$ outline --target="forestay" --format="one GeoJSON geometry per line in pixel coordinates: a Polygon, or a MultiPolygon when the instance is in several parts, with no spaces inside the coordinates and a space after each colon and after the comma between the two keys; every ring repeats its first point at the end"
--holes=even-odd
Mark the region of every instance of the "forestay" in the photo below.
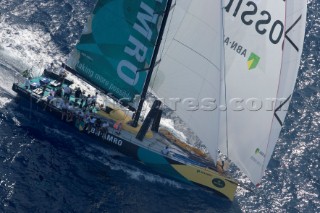
{"type": "Polygon", "coordinates": [[[161,23],[162,15],[168,0],[136,0],[132,1],[122,0],[99,0],[96,5],[92,15],[88,20],[82,35],[80,41],[71,55],[67,63],[71,67],[92,84],[101,88],[115,97],[123,101],[130,102],[136,94],[140,94],[146,78],[146,74],[153,54],[154,48],[158,35],[158,27],[161,23]]]}
{"type": "Polygon", "coordinates": [[[276,0],[265,1],[261,0],[250,1],[246,0],[225,0],[224,31],[226,83],[226,94],[228,102],[227,119],[227,137],[221,138],[220,150],[225,154],[256,184],[260,181],[270,159],[281,129],[281,124],[284,120],[286,114],[284,110],[288,108],[290,96],[294,87],[299,66],[304,38],[307,4],[307,0],[292,0],[288,1],[276,0]],[[288,99],[284,105],[280,104],[288,99]],[[281,110],[276,109],[281,105],[281,110]]]}
{"type": "Polygon", "coordinates": [[[179,116],[188,125],[207,147],[213,159],[216,160],[217,156],[217,149],[219,130],[219,110],[216,109],[219,104],[221,82],[220,81],[222,65],[221,60],[221,53],[223,48],[222,19],[222,5],[220,1],[206,0],[179,0],[173,5],[162,44],[162,48],[163,52],[158,57],[161,62],[155,69],[150,87],[164,103],[173,109],[179,116]]]}

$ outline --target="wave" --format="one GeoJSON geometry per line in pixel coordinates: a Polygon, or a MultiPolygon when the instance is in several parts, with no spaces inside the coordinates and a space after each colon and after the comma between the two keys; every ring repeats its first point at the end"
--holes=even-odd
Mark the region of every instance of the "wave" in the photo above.
{"type": "Polygon", "coordinates": [[[123,172],[127,174],[127,178],[141,182],[146,181],[152,183],[159,183],[164,185],[168,185],[175,188],[179,189],[183,188],[181,184],[173,180],[166,178],[160,176],[146,171],[146,170],[140,168],[132,162],[126,163],[125,160],[134,161],[128,158],[124,155],[118,152],[113,150],[105,149],[96,145],[90,145],[86,146],[84,150],[78,150],[80,155],[85,157],[93,161],[99,162],[114,171],[119,171],[123,172]],[[120,157],[124,160],[119,160],[120,157]]]}

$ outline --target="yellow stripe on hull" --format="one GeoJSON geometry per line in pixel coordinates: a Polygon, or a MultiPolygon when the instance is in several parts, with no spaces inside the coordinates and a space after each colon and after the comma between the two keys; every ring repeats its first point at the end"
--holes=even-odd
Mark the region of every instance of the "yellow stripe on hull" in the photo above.
{"type": "MultiPolygon", "coordinates": [[[[137,127],[131,127],[133,126],[126,124],[133,119],[129,116],[123,111],[119,109],[117,110],[112,110],[109,114],[103,111],[98,111],[97,114],[103,117],[116,121],[122,122],[122,129],[123,129],[133,134],[137,134],[139,131],[141,127],[141,126],[139,123],[137,127]]],[[[145,138],[149,139],[153,137],[153,135],[152,131],[149,130],[146,134],[145,138]]]]}
{"type": "Polygon", "coordinates": [[[233,201],[234,197],[237,187],[238,184],[232,179],[222,175],[217,172],[210,169],[188,165],[172,165],[173,168],[183,176],[187,179],[191,181],[210,188],[215,190],[221,193],[227,197],[232,201],[233,201]]]}

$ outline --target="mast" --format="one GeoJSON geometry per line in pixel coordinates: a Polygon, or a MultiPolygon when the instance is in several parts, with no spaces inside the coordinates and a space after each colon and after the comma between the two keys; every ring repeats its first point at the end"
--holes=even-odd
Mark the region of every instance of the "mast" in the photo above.
{"type": "Polygon", "coordinates": [[[162,21],[160,30],[158,38],[156,44],[153,56],[152,57],[149,71],[148,71],[146,79],[141,96],[138,107],[134,116],[131,126],[136,127],[137,127],[139,118],[140,117],[144,101],[146,97],[147,92],[150,81],[156,62],[157,57],[160,47],[166,24],[169,13],[171,8],[172,0],[168,0],[166,8],[164,15],[163,21],[162,21]]]}

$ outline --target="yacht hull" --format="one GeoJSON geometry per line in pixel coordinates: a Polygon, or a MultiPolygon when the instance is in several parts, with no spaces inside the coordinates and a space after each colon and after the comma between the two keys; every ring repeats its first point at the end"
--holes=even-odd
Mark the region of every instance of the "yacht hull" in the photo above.
{"type": "MultiPolygon", "coordinates": [[[[188,184],[204,187],[215,191],[225,196],[232,201],[238,184],[232,179],[223,175],[212,169],[204,167],[204,166],[188,164],[169,155],[165,155],[160,152],[156,152],[148,148],[148,145],[139,145],[112,132],[102,135],[97,135],[97,134],[85,131],[79,131],[79,134],[86,134],[99,143],[104,144],[126,155],[134,158],[153,170],[163,175],[188,184]]],[[[33,102],[33,104],[38,106],[38,110],[42,111],[46,104],[46,102],[42,96],[37,95],[30,90],[27,90],[24,86],[24,84],[14,83],[12,89],[20,96],[24,97],[28,100],[33,102]]],[[[45,113],[49,113],[60,119],[62,111],[59,109],[49,104],[45,113]]],[[[79,128],[79,124],[75,124],[75,122],[68,123],[76,128],[79,128]]],[[[53,73],[49,77],[55,77],[53,73]]],[[[135,135],[131,136],[135,138],[135,135]]]]}

